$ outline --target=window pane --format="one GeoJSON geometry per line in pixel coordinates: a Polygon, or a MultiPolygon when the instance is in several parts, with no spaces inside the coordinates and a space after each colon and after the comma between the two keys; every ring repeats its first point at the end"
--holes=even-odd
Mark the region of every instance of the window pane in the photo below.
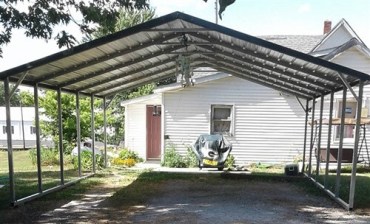
{"type": "Polygon", "coordinates": [[[218,133],[225,133],[230,132],[230,129],[231,121],[214,121],[213,132],[218,133]]]}
{"type": "Polygon", "coordinates": [[[214,119],[228,119],[230,116],[231,112],[231,108],[214,108],[214,119]]]}
{"type": "MultiPolygon", "coordinates": [[[[353,125],[345,125],[344,128],[344,138],[354,138],[354,130],[355,126],[353,125]]],[[[340,138],[340,125],[337,126],[337,132],[336,130],[337,135],[336,138],[340,138]]]]}

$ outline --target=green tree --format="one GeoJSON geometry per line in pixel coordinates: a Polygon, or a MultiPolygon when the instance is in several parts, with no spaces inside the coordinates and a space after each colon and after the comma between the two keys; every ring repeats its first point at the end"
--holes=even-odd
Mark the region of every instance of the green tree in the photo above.
{"type": "MultiPolygon", "coordinates": [[[[39,97],[40,107],[44,109],[40,113],[45,116],[46,119],[40,121],[40,126],[42,130],[42,135],[46,137],[51,135],[56,146],[59,141],[58,136],[58,122],[57,99],[57,95],[56,91],[47,90],[39,97]]],[[[62,109],[63,131],[63,140],[68,143],[75,143],[77,139],[76,124],[76,100],[75,95],[62,93],[61,98],[62,109]]],[[[91,101],[89,97],[80,97],[80,122],[81,138],[87,138],[91,136],[91,101]]],[[[103,125],[103,120],[102,99],[94,99],[94,114],[95,130],[102,129],[103,125]]],[[[111,113],[108,111],[108,117],[111,113]]]]}
{"type": "MultiPolygon", "coordinates": [[[[10,99],[10,105],[14,107],[16,106],[20,106],[20,96],[19,91],[16,91],[10,99]]],[[[0,106],[5,106],[5,93],[4,86],[3,82],[0,81],[0,106]]],[[[11,89],[15,86],[11,85],[10,84],[10,89],[11,89]]]]}
{"type": "Polygon", "coordinates": [[[114,32],[119,16],[119,11],[121,8],[130,9],[142,9],[148,7],[148,0],[101,0],[87,1],[65,0],[55,0],[51,1],[43,0],[4,0],[0,2],[0,22],[1,26],[0,39],[0,57],[2,54],[2,47],[11,41],[12,33],[14,29],[24,29],[27,37],[44,39],[48,40],[52,38],[56,39],[59,47],[72,47],[76,42],[76,38],[65,30],[62,30],[56,34],[54,32],[57,25],[67,25],[72,22],[79,26],[80,30],[84,33],[92,33],[95,26],[104,27],[107,31],[114,32]]]}
{"type": "Polygon", "coordinates": [[[20,98],[22,105],[22,106],[31,107],[29,106],[34,106],[34,98],[33,94],[29,93],[31,92],[25,91],[20,91],[20,98]]]}
{"type": "MultiPolygon", "coordinates": [[[[124,108],[120,104],[121,101],[152,93],[155,86],[154,84],[149,84],[141,87],[136,88],[128,92],[126,91],[117,94],[111,99],[110,106],[107,111],[109,111],[111,115],[108,119],[108,123],[110,127],[114,128],[114,135],[109,137],[109,142],[114,144],[118,144],[123,139],[124,133],[124,108]]],[[[143,9],[120,9],[119,14],[118,20],[115,26],[115,30],[116,32],[133,26],[150,20],[155,18],[155,10],[151,8],[147,8],[143,9]]],[[[94,33],[86,35],[83,41],[88,41],[102,37],[112,33],[113,32],[103,27],[98,27],[94,33]]],[[[99,133],[97,135],[97,139],[102,140],[103,136],[99,133]]]]}

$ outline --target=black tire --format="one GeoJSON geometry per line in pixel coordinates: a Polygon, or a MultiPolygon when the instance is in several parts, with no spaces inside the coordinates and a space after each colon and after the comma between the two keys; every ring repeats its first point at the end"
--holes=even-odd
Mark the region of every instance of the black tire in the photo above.
{"type": "Polygon", "coordinates": [[[223,171],[224,167],[218,167],[218,171],[223,171]]]}

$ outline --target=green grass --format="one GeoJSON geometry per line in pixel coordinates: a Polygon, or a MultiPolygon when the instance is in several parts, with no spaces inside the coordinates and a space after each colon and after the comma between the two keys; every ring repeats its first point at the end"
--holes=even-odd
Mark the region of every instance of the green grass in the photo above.
{"type": "MultiPolygon", "coordinates": [[[[70,200],[78,198],[81,194],[98,185],[103,185],[115,188],[117,192],[113,198],[109,199],[111,203],[119,205],[125,197],[125,202],[134,204],[142,202],[149,196],[154,193],[163,181],[172,180],[189,180],[198,182],[203,181],[213,181],[217,182],[217,175],[182,174],[154,173],[146,172],[130,171],[126,169],[116,168],[110,168],[100,172],[98,174],[62,191],[57,192],[37,200],[52,203],[53,200],[70,200]],[[113,176],[121,176],[118,182],[114,182],[113,176]],[[117,184],[113,186],[112,181],[117,184]]],[[[16,199],[36,193],[38,188],[37,181],[37,171],[36,166],[32,164],[27,151],[14,151],[15,181],[16,199]]],[[[283,166],[274,166],[256,165],[247,168],[252,173],[251,178],[252,181],[262,181],[268,183],[275,181],[288,181],[302,188],[309,193],[314,194],[322,194],[314,185],[306,180],[302,181],[298,178],[292,182],[290,178],[285,178],[283,166]]],[[[359,170],[356,187],[355,198],[355,208],[370,208],[370,174],[369,169],[361,167],[359,170]]],[[[0,151],[0,184],[5,184],[6,186],[0,189],[0,209],[5,208],[9,206],[8,166],[6,151],[0,151]]],[[[60,177],[59,166],[42,166],[43,190],[60,184],[60,177]]],[[[344,168],[341,180],[340,197],[344,200],[348,202],[350,175],[350,168],[344,168]]],[[[77,171],[70,165],[66,165],[64,174],[66,182],[77,178],[77,171]]],[[[335,173],[330,173],[328,180],[328,188],[334,192],[335,180],[335,173]]],[[[321,174],[318,179],[320,183],[323,183],[323,175],[321,174]]]]}
{"type": "MultiPolygon", "coordinates": [[[[34,194],[38,192],[38,178],[37,169],[36,165],[32,164],[29,154],[29,150],[14,150],[13,153],[14,173],[15,191],[16,199],[18,199],[34,194]]],[[[6,151],[0,151],[0,185],[6,185],[0,189],[0,208],[9,206],[10,199],[9,188],[8,156],[6,151]]],[[[60,184],[60,165],[56,166],[42,166],[42,189],[45,190],[60,184]]],[[[72,164],[66,164],[64,168],[64,178],[65,182],[68,182],[77,178],[78,178],[78,173],[76,169],[74,169],[72,164]]]]}

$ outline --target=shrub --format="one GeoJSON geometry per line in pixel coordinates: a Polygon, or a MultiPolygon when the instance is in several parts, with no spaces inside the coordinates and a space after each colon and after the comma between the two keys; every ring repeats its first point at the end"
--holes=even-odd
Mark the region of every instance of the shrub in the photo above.
{"type": "MultiPolygon", "coordinates": [[[[41,165],[45,166],[58,165],[59,165],[59,152],[57,149],[53,149],[47,148],[42,147],[40,151],[41,157],[41,165]]],[[[32,164],[35,165],[37,164],[37,150],[35,149],[30,149],[29,152],[29,154],[32,164]]]]}
{"type": "Polygon", "coordinates": [[[187,153],[185,157],[186,166],[189,167],[198,167],[199,163],[198,158],[197,158],[195,153],[194,152],[191,147],[188,147],[187,149],[187,153]]]}
{"type": "Polygon", "coordinates": [[[72,150],[74,149],[75,145],[65,140],[63,140],[63,146],[64,154],[68,154],[67,155],[71,154],[72,150]]]}
{"type": "MultiPolygon", "coordinates": [[[[80,155],[81,157],[81,168],[87,170],[91,170],[93,166],[92,152],[88,151],[82,151],[80,155]]],[[[96,165],[96,169],[102,169],[104,166],[104,159],[101,155],[97,154],[95,156],[96,165]]],[[[72,160],[73,162],[74,168],[78,169],[78,157],[74,156],[72,160]]]]}
{"type": "Polygon", "coordinates": [[[186,161],[184,160],[180,154],[176,152],[175,148],[173,146],[169,148],[168,148],[165,150],[164,159],[161,164],[161,166],[176,168],[182,168],[187,167],[186,161]]]}
{"type": "Polygon", "coordinates": [[[127,167],[131,167],[135,165],[136,163],[134,159],[127,159],[115,158],[112,160],[112,164],[117,165],[121,165],[122,167],[122,165],[127,167]]]}
{"type": "Polygon", "coordinates": [[[123,149],[119,154],[119,158],[123,160],[128,159],[132,159],[136,162],[134,163],[141,162],[143,161],[143,159],[139,157],[137,153],[131,150],[127,149],[123,149]]]}
{"type": "Polygon", "coordinates": [[[233,168],[235,164],[235,159],[233,155],[229,154],[228,157],[225,162],[225,168],[230,169],[228,168],[233,168]]]}

